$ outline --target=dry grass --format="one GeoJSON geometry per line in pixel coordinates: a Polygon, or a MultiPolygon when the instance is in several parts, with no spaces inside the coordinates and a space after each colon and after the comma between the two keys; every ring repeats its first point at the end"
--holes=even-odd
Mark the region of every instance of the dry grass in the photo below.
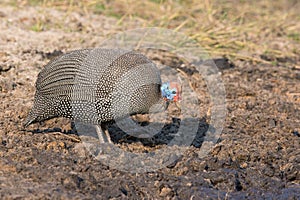
{"type": "MultiPolygon", "coordinates": [[[[233,0],[224,1],[220,0],[214,1],[206,0],[202,1],[194,0],[146,0],[140,1],[128,0],[108,1],[104,0],[82,1],[76,1],[72,0],[67,2],[58,0],[13,0],[7,2],[10,4],[20,8],[27,6],[54,7],[66,11],[66,13],[77,11],[83,14],[94,13],[113,17],[118,19],[117,26],[122,30],[137,28],[137,24],[143,27],[159,27],[168,28],[183,32],[196,40],[214,56],[225,56],[231,59],[236,59],[256,62],[269,63],[276,65],[283,61],[286,63],[293,63],[297,68],[298,66],[300,50],[300,15],[299,17],[300,4],[297,0],[255,1],[233,0]]],[[[47,22],[40,18],[32,29],[40,32],[47,22]]]]}

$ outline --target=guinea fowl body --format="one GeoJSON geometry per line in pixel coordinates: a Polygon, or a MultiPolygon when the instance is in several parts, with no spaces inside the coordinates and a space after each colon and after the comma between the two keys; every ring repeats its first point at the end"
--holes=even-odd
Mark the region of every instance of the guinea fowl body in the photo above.
{"type": "Polygon", "coordinates": [[[34,101],[34,105],[28,116],[25,127],[33,123],[57,117],[64,117],[84,122],[96,124],[104,123],[136,113],[147,113],[152,105],[163,102],[160,89],[161,83],[160,73],[153,62],[143,55],[137,52],[119,49],[84,49],[67,53],[49,62],[39,74],[36,83],[36,92],[34,101]]]}

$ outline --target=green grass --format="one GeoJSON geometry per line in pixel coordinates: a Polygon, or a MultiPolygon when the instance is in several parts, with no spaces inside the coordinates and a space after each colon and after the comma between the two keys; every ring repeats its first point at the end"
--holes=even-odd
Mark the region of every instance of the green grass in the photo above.
{"type": "Polygon", "coordinates": [[[96,14],[103,14],[106,9],[105,4],[101,3],[98,3],[94,5],[93,13],[94,12],[96,14]]]}
{"type": "Polygon", "coordinates": [[[43,31],[43,25],[38,23],[36,24],[30,27],[32,28],[30,28],[32,31],[39,32],[43,31]]]}
{"type": "Polygon", "coordinates": [[[300,42],[300,33],[290,33],[289,32],[288,37],[297,42],[300,42]]]}

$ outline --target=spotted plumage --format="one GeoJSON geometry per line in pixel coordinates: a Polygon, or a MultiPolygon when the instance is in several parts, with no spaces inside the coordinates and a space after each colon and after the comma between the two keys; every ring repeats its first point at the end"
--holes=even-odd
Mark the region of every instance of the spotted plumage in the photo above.
{"type": "Polygon", "coordinates": [[[168,89],[172,90],[172,95],[162,98],[161,89],[162,84],[159,71],[153,62],[143,55],[137,52],[119,49],[84,49],[67,53],[49,62],[39,74],[36,83],[36,92],[34,101],[34,105],[28,116],[25,126],[52,118],[59,117],[64,117],[84,122],[96,124],[101,124],[109,122],[113,120],[137,113],[147,113],[152,105],[172,100],[176,96],[174,89],[164,87],[163,92],[169,94],[168,89]]]}

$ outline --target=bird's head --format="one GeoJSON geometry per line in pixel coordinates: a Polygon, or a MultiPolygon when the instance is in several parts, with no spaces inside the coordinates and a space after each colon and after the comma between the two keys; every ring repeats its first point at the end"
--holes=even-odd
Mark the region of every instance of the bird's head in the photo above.
{"type": "Polygon", "coordinates": [[[175,103],[180,101],[181,99],[181,85],[177,82],[167,82],[163,83],[160,89],[161,89],[162,98],[167,102],[175,102],[175,103]]]}

